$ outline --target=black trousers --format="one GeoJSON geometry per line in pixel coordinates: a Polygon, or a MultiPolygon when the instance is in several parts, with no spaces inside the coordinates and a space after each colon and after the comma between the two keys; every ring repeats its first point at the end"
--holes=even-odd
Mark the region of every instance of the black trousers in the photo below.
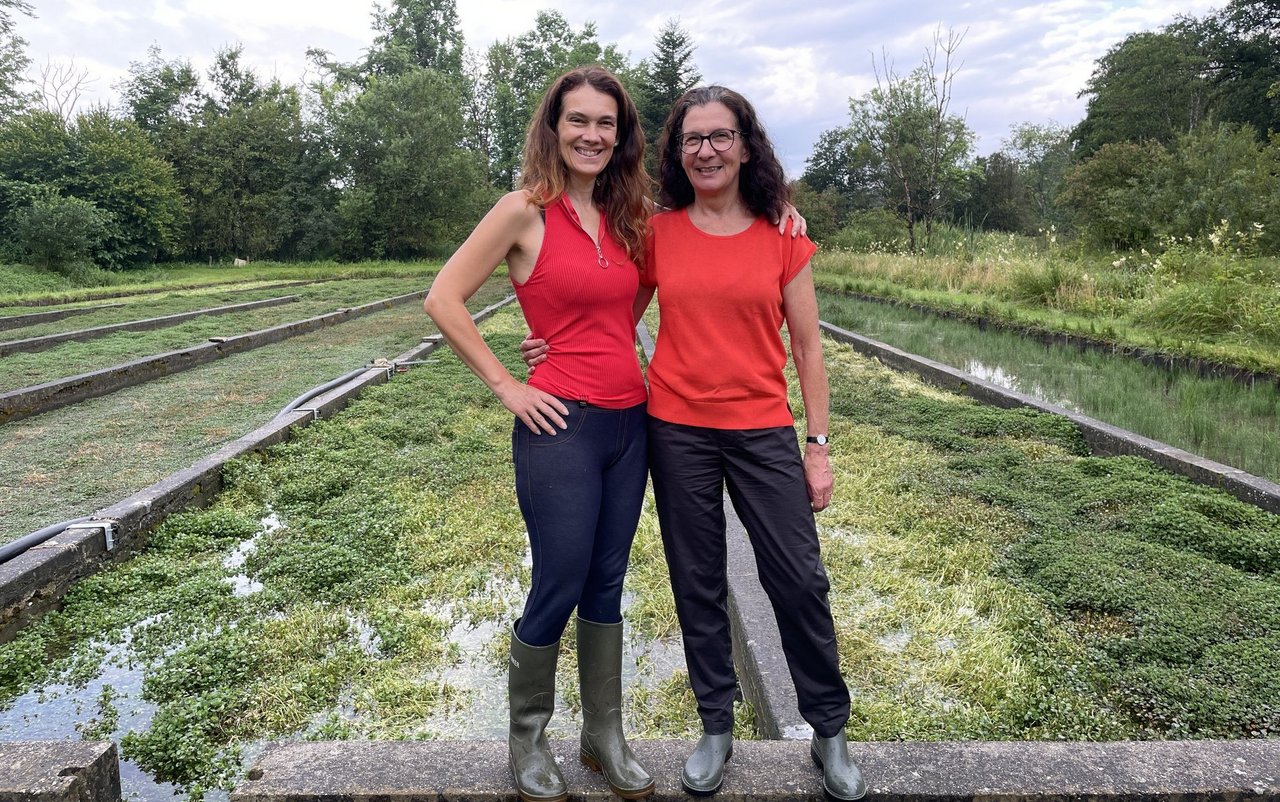
{"type": "Polygon", "coordinates": [[[705,731],[718,734],[731,730],[736,686],[727,603],[726,534],[723,494],[726,483],[732,504],[747,532],[755,553],[760,579],[778,621],[782,645],[797,694],[800,713],[820,737],[831,737],[841,730],[849,717],[850,695],[839,671],[833,622],[828,601],[829,583],[823,565],[794,428],[790,427],[746,430],[723,430],[675,424],[649,417],[649,460],[661,530],[691,682],[705,731]]]}

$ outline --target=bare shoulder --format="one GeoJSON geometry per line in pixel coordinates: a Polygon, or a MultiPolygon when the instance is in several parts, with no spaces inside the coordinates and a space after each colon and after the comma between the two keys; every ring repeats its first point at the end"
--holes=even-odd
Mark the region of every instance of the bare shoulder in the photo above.
{"type": "Polygon", "coordinates": [[[533,203],[530,193],[526,190],[515,190],[504,195],[494,206],[490,214],[510,223],[528,222],[540,217],[538,206],[533,203]]]}

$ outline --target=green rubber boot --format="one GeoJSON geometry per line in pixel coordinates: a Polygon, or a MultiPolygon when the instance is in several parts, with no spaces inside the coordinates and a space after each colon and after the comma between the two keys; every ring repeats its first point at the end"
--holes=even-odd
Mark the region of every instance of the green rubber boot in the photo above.
{"type": "Polygon", "coordinates": [[[520,641],[512,628],[509,668],[509,700],[510,710],[509,743],[510,764],[516,783],[519,798],[525,802],[564,802],[568,796],[568,788],[547,745],[545,730],[554,710],[555,673],[560,641],[544,647],[534,647],[520,641]]]}
{"type": "Polygon", "coordinates": [[[584,720],[580,754],[582,762],[594,771],[601,772],[613,792],[624,799],[639,799],[652,795],[655,783],[624,740],[621,710],[621,670],[622,624],[600,624],[577,618],[577,638],[581,700],[584,720]]]}

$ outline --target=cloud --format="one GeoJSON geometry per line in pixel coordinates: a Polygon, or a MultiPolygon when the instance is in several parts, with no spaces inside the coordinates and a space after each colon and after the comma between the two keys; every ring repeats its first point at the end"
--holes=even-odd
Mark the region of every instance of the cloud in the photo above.
{"type": "MultiPolygon", "coordinates": [[[[705,0],[697,3],[565,0],[458,0],[459,19],[469,48],[482,51],[494,41],[518,35],[532,28],[538,8],[557,10],[576,28],[593,21],[602,42],[617,44],[634,63],[648,56],[663,22],[676,17],[696,42],[694,59],[706,80],[738,88],[754,102],[771,130],[790,174],[796,175],[821,132],[848,122],[848,98],[862,96],[876,84],[872,61],[884,58],[902,75],[917,67],[937,31],[965,31],[952,106],[979,135],[979,153],[992,152],[1015,122],[1074,124],[1083,115],[1084,101],[1076,96],[1086,84],[1096,59],[1130,33],[1158,28],[1180,13],[1202,17],[1214,4],[1206,0],[1184,0],[1176,10],[1164,0],[1053,0],[1046,2],[973,0],[958,4],[945,0],[920,0],[910,6],[867,0],[812,0],[804,4],[769,0],[705,0]]],[[[160,46],[165,58],[186,58],[203,71],[219,47],[244,43],[244,62],[266,76],[294,83],[306,74],[305,52],[310,46],[328,50],[341,60],[354,60],[372,42],[372,0],[66,0],[39,8],[40,20],[19,19],[19,33],[27,38],[34,61],[75,59],[100,77],[94,89],[105,98],[132,61],[142,60],[152,42],[160,46]]]]}

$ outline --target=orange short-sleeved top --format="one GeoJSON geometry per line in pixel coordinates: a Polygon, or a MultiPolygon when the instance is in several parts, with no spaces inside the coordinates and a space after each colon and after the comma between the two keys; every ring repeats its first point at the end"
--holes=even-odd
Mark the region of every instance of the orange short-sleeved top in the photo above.
{"type": "Polygon", "coordinates": [[[778,234],[775,225],[760,217],[741,233],[724,236],[705,233],[692,224],[685,209],[662,212],[652,218],[646,268],[639,279],[646,285],[656,287],[661,319],[655,353],[649,368],[649,414],[667,422],[721,429],[750,429],[794,425],[783,371],[787,356],[780,329],[784,323],[783,288],[808,264],[817,247],[809,238],[778,234]]]}

